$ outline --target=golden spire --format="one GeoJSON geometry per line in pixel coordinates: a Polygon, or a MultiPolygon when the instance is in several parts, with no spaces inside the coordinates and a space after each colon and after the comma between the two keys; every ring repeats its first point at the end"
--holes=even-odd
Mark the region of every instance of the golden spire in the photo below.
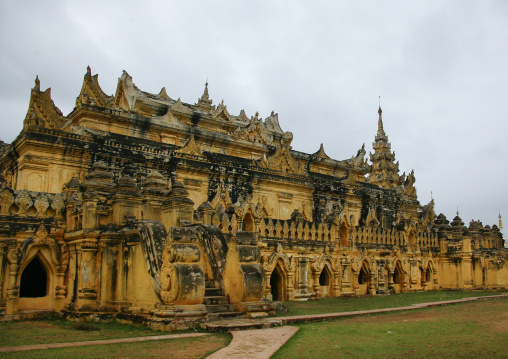
{"type": "Polygon", "coordinates": [[[379,105],[378,112],[379,116],[378,123],[378,129],[376,137],[376,141],[379,140],[385,140],[387,141],[388,139],[385,132],[383,127],[382,114],[382,110],[380,104],[380,95],[379,97],[379,105]]]}
{"type": "Polygon", "coordinates": [[[499,217],[498,215],[499,221],[499,229],[503,229],[502,220],[500,212],[499,213],[499,217]]]}

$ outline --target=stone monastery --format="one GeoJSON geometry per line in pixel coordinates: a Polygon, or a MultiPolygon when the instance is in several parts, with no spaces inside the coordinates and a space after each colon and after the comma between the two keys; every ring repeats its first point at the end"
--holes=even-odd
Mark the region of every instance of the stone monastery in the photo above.
{"type": "Polygon", "coordinates": [[[499,228],[472,221],[467,228],[458,216],[450,222],[443,214],[435,215],[433,201],[423,206],[417,201],[414,172],[401,175],[382,123],[382,110],[378,110],[378,129],[373,144],[374,152],[367,161],[364,146],[351,158],[339,161],[329,157],[322,146],[312,154],[291,150],[292,133],[282,131],[275,113],[264,119],[247,116],[243,110],[237,115],[230,114],[224,104],[213,105],[207,87],[194,105],[170,98],[164,88],[156,95],[139,90],[125,71],[119,79],[115,96],[106,96],[88,67],[74,110],[65,117],[52,101],[50,89],[42,91],[37,77],[22,131],[12,144],[0,143],[0,312],[13,317],[25,310],[50,310],[76,315],[103,315],[146,322],[155,327],[170,330],[178,323],[198,322],[236,315],[255,317],[273,314],[275,301],[318,299],[329,296],[371,295],[450,288],[508,288],[508,254],[499,228]]]}

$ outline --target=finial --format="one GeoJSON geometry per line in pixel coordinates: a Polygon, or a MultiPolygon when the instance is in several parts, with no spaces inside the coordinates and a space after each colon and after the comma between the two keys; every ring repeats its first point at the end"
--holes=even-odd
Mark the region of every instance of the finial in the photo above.
{"type": "Polygon", "coordinates": [[[207,100],[209,99],[208,86],[208,77],[207,80],[205,84],[205,87],[204,92],[201,98],[202,99],[207,100]]]}
{"type": "Polygon", "coordinates": [[[378,111],[379,116],[378,123],[378,129],[376,138],[377,138],[381,139],[386,137],[386,135],[384,131],[382,119],[382,111],[380,105],[378,111]]]}
{"type": "Polygon", "coordinates": [[[433,192],[431,190],[431,200],[433,200],[433,192]]]}
{"type": "Polygon", "coordinates": [[[459,216],[459,212],[458,205],[457,206],[457,213],[456,211],[457,216],[459,216]]]}
{"type": "Polygon", "coordinates": [[[499,217],[498,215],[499,219],[499,229],[503,229],[502,220],[500,212],[500,209],[499,212],[499,217]]]}
{"type": "Polygon", "coordinates": [[[87,66],[87,75],[91,75],[91,70],[90,66],[87,66]]]}
{"type": "Polygon", "coordinates": [[[40,91],[40,82],[37,74],[36,77],[35,81],[35,85],[34,89],[37,91],[40,91]]]}

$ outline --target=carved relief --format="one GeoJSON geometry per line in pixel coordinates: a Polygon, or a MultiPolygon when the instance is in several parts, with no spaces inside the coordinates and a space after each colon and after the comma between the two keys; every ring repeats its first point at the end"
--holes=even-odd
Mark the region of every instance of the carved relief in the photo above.
{"type": "Polygon", "coordinates": [[[4,189],[1,194],[0,197],[0,215],[10,215],[10,208],[14,202],[14,197],[12,193],[9,189],[4,189]]]}
{"type": "Polygon", "coordinates": [[[301,175],[305,175],[305,170],[303,166],[298,161],[294,159],[290,152],[291,148],[290,144],[292,140],[292,133],[286,133],[279,143],[276,144],[276,152],[271,156],[262,158],[261,160],[254,161],[254,165],[258,166],[260,167],[292,174],[301,175]]]}
{"type": "Polygon", "coordinates": [[[273,141],[273,137],[268,131],[264,125],[262,121],[257,118],[258,114],[256,112],[256,116],[252,118],[248,126],[244,128],[239,128],[231,134],[234,138],[242,139],[248,141],[262,144],[266,145],[270,145],[273,141]]]}
{"type": "Polygon", "coordinates": [[[44,193],[40,193],[38,197],[36,199],[34,205],[37,211],[37,217],[42,218],[46,217],[46,210],[47,210],[49,206],[49,202],[47,197],[44,193]]]}
{"type": "Polygon", "coordinates": [[[28,209],[33,206],[33,202],[27,190],[23,190],[18,193],[18,194],[15,200],[15,202],[19,209],[18,215],[22,216],[26,216],[27,214],[28,209]]]}

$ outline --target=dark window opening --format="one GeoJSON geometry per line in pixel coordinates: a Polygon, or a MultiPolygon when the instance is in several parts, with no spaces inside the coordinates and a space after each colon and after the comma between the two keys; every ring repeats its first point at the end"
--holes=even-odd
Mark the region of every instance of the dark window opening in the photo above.
{"type": "Polygon", "coordinates": [[[326,269],[323,269],[321,273],[319,278],[319,282],[320,286],[328,286],[330,282],[329,274],[326,269]]]}
{"type": "Polygon", "coordinates": [[[360,285],[369,283],[368,282],[369,278],[366,268],[365,270],[365,267],[362,267],[360,271],[360,273],[358,278],[358,282],[360,285]]]}
{"type": "Polygon", "coordinates": [[[47,285],[48,279],[46,270],[40,259],[36,256],[25,268],[21,276],[20,287],[20,297],[34,298],[39,297],[43,297],[47,295],[47,285]]]}

